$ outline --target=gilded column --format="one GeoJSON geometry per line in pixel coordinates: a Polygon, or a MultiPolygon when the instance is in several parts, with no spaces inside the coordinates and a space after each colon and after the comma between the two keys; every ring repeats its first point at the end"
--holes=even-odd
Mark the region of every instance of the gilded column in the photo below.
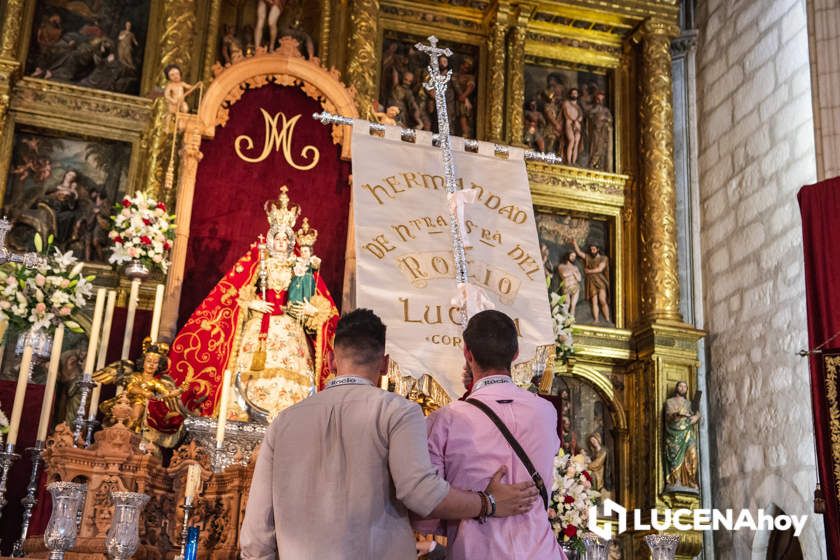
{"type": "Polygon", "coordinates": [[[649,321],[668,320],[681,321],[679,302],[679,280],[677,255],[676,193],[674,158],[670,41],[680,31],[675,25],[650,18],[643,24],[640,37],[642,44],[642,94],[640,115],[643,173],[641,224],[641,315],[649,321]]]}
{"type": "Polygon", "coordinates": [[[522,145],[523,115],[525,97],[524,78],[524,61],[528,22],[533,10],[533,6],[525,4],[520,5],[515,24],[508,41],[508,53],[509,75],[507,95],[508,102],[507,119],[507,135],[508,143],[512,145],[522,145]]]}
{"type": "Polygon", "coordinates": [[[3,28],[0,38],[0,59],[15,60],[18,52],[21,27],[23,15],[24,0],[7,0],[5,3],[3,28]]]}
{"type": "Polygon", "coordinates": [[[222,0],[212,0],[209,12],[204,62],[201,74],[200,79],[209,81],[211,78],[211,69],[218,59],[219,49],[219,33],[220,15],[222,0]]]}
{"type": "Polygon", "coordinates": [[[378,57],[375,51],[378,28],[379,0],[359,0],[353,2],[351,16],[350,59],[347,66],[347,78],[350,85],[356,89],[356,102],[361,118],[373,119],[373,100],[377,97],[376,86],[376,68],[378,57]]]}
{"type": "Polygon", "coordinates": [[[2,35],[0,35],[0,139],[4,130],[6,117],[10,104],[11,92],[14,78],[21,64],[16,59],[19,48],[21,22],[24,16],[24,0],[7,0],[3,14],[2,29],[2,35]]]}
{"type": "Polygon", "coordinates": [[[194,192],[198,165],[203,156],[200,147],[202,136],[202,127],[198,116],[181,114],[179,118],[183,133],[178,180],[177,197],[175,207],[176,222],[175,237],[171,254],[171,265],[167,278],[164,302],[161,319],[160,335],[162,340],[171,340],[177,332],[177,322],[181,291],[184,277],[194,192]]]}
{"type": "Polygon", "coordinates": [[[318,55],[321,62],[324,66],[328,66],[329,54],[329,47],[330,43],[332,15],[331,11],[332,5],[332,0],[320,0],[320,35],[318,55]]]}
{"type": "MultiPolygon", "coordinates": [[[[161,40],[161,53],[156,73],[155,85],[162,88],[166,83],[164,69],[171,64],[176,64],[181,68],[184,79],[190,66],[196,14],[196,0],[168,0],[164,6],[164,30],[161,40]]],[[[163,193],[164,177],[172,141],[172,123],[165,101],[161,95],[155,102],[152,121],[146,136],[145,142],[148,148],[147,165],[138,183],[138,188],[145,190],[154,197],[163,198],[171,205],[175,193],[163,193]]]]}
{"type": "Polygon", "coordinates": [[[498,143],[504,143],[504,113],[505,81],[506,36],[508,28],[508,13],[500,9],[497,13],[490,30],[488,42],[488,50],[490,55],[489,82],[488,124],[488,141],[498,143]]]}

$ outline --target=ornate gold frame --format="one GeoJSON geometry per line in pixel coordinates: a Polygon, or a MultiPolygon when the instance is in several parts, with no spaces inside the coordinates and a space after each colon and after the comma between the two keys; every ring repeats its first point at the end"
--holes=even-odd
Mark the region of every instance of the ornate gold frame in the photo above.
{"type": "MultiPolygon", "coordinates": [[[[279,49],[272,53],[261,52],[225,67],[214,66],[215,77],[203,97],[197,115],[178,113],[178,120],[184,132],[178,177],[176,212],[176,237],[171,256],[172,263],[167,279],[166,294],[161,323],[161,337],[170,339],[176,334],[181,288],[183,282],[197,169],[201,158],[200,145],[203,138],[213,139],[217,126],[225,126],[230,106],[240,99],[248,88],[259,87],[270,82],[286,85],[299,85],[304,93],[320,102],[324,110],[353,118],[358,116],[353,93],[338,80],[338,71],[325,69],[317,59],[306,60],[301,56],[293,39],[284,38],[279,49]]],[[[333,130],[333,141],[342,145],[341,157],[348,160],[350,153],[351,126],[334,125],[333,130]]]]}

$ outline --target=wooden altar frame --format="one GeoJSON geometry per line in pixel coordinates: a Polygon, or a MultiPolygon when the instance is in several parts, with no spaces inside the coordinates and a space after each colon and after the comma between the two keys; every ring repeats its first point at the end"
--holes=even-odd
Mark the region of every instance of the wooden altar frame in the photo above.
{"type": "MultiPolygon", "coordinates": [[[[200,149],[202,139],[213,139],[217,126],[225,126],[230,108],[250,89],[260,87],[269,83],[300,87],[306,95],[319,101],[324,111],[358,119],[354,90],[347,88],[339,79],[339,73],[336,69],[326,70],[317,58],[303,59],[293,38],[284,37],[278,50],[272,53],[261,52],[224,67],[217,65],[213,68],[215,76],[203,97],[196,114],[178,113],[177,118],[178,128],[183,131],[176,195],[176,232],[171,257],[171,267],[167,279],[160,334],[162,340],[171,340],[177,332],[177,323],[190,231],[191,215],[196,184],[197,167],[202,157],[200,149]]],[[[344,125],[333,125],[333,142],[342,146],[340,159],[350,160],[352,128],[344,125]]]]}

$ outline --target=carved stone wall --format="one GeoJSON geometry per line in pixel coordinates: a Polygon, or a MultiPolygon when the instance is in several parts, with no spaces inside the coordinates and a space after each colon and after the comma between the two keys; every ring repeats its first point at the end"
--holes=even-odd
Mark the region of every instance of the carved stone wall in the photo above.
{"type": "MultiPolygon", "coordinates": [[[[822,518],[813,514],[812,495],[816,478],[807,362],[794,354],[807,345],[801,226],[795,195],[798,189],[816,178],[804,0],[731,2],[715,0],[700,3],[698,25],[701,31],[698,47],[698,112],[702,251],[706,325],[710,340],[709,389],[713,467],[714,508],[768,508],[772,503],[789,514],[810,516],[800,540],[806,558],[825,558],[822,518]]],[[[754,533],[718,531],[715,538],[719,558],[765,557],[755,545],[754,533]]]]}

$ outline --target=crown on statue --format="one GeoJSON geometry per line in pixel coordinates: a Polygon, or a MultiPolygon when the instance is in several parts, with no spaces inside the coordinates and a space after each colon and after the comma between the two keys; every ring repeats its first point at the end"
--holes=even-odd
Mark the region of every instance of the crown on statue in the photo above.
{"type": "Polygon", "coordinates": [[[295,224],[300,213],[300,207],[297,205],[289,206],[288,188],[284,185],[281,189],[281,193],[276,201],[267,201],[264,207],[271,228],[277,230],[293,230],[295,224]]]}
{"type": "Polygon", "coordinates": [[[148,336],[143,339],[141,347],[144,354],[156,354],[162,356],[167,356],[170,348],[169,343],[158,341],[154,342],[148,336]]]}
{"type": "Polygon", "coordinates": [[[318,234],[318,230],[310,227],[308,219],[305,217],[302,222],[302,226],[297,232],[297,240],[299,245],[302,246],[313,247],[316,241],[318,234]]]}

